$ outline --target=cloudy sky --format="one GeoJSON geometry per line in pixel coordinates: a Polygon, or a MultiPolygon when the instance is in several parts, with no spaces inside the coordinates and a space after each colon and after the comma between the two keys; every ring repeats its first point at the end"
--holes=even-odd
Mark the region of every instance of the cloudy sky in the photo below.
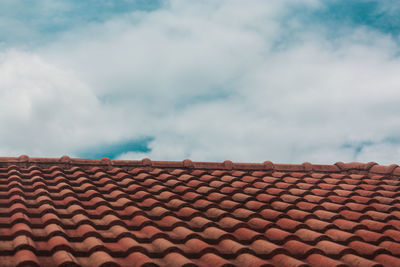
{"type": "Polygon", "coordinates": [[[126,159],[180,160],[213,161],[261,162],[267,160],[282,163],[300,163],[305,161],[331,164],[338,161],[375,161],[382,164],[400,163],[400,3],[396,1],[338,1],[298,0],[256,1],[214,0],[206,1],[86,0],[0,0],[0,156],[60,157],[65,154],[72,157],[126,159]]]}

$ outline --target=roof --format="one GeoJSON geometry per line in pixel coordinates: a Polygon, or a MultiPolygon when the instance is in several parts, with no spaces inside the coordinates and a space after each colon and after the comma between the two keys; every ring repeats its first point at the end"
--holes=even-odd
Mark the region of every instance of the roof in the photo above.
{"type": "Polygon", "coordinates": [[[22,156],[18,158],[0,158],[0,266],[153,266],[327,266],[400,266],[400,167],[396,165],[385,166],[374,163],[338,163],[331,165],[314,165],[307,163],[296,165],[265,163],[209,163],[186,160],[179,162],[142,160],[136,161],[72,159],[66,156],[57,159],[22,156]]]}

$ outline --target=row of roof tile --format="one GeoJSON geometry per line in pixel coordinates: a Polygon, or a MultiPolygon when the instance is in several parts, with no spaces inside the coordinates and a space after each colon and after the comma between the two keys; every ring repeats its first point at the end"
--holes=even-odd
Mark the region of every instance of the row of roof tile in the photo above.
{"type": "Polygon", "coordinates": [[[376,162],[363,163],[355,162],[348,163],[338,162],[332,165],[313,164],[306,162],[302,164],[275,164],[269,160],[262,163],[237,163],[227,160],[221,163],[217,162],[194,162],[188,159],[181,161],[153,161],[147,158],[140,160],[111,160],[106,157],[99,160],[95,159],[89,159],[71,158],[67,156],[63,156],[60,158],[31,158],[25,154],[19,157],[0,157],[0,166],[8,166],[13,164],[23,166],[49,166],[53,165],[74,166],[79,166],[84,168],[92,166],[97,166],[108,167],[112,166],[119,167],[139,167],[141,166],[159,168],[186,168],[191,169],[195,168],[200,169],[231,170],[264,170],[312,172],[312,171],[333,173],[343,171],[361,171],[373,173],[400,175],[400,167],[396,164],[386,166],[377,164],[376,162]]]}

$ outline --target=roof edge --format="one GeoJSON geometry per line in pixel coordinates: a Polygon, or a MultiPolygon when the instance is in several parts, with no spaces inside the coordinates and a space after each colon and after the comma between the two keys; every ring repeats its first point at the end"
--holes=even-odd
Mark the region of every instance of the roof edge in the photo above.
{"type": "Polygon", "coordinates": [[[59,165],[68,166],[91,167],[95,166],[110,167],[122,167],[129,168],[142,167],[165,168],[203,169],[216,170],[248,170],[271,171],[312,172],[310,171],[327,173],[340,172],[350,172],[371,173],[400,176],[400,168],[397,164],[387,165],[380,165],[375,162],[364,163],[356,162],[345,163],[341,162],[337,162],[331,165],[317,164],[312,164],[307,162],[300,164],[284,164],[274,163],[270,161],[266,161],[261,163],[246,163],[234,162],[227,160],[223,162],[199,162],[186,159],[182,161],[153,161],[147,158],[139,160],[112,160],[108,158],[96,159],[71,158],[68,156],[63,156],[59,158],[50,158],[30,157],[26,155],[18,157],[0,157],[0,167],[7,167],[13,165],[26,167],[35,165],[39,167],[44,166],[59,165]]]}

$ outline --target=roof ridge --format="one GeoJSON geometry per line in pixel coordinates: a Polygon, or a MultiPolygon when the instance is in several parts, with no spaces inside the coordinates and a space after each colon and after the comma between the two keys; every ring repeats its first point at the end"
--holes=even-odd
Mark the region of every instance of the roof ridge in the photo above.
{"type": "Polygon", "coordinates": [[[189,158],[182,161],[154,161],[148,158],[137,160],[112,160],[106,157],[98,159],[71,158],[65,155],[59,158],[52,158],[30,157],[26,155],[22,155],[18,157],[0,157],[0,167],[7,167],[13,165],[24,167],[33,166],[31,165],[42,166],[61,165],[67,167],[73,165],[83,167],[99,166],[108,167],[137,167],[170,168],[199,169],[239,170],[278,171],[305,172],[309,172],[313,171],[329,173],[338,172],[349,172],[370,173],[400,176],[400,168],[397,164],[385,165],[380,165],[375,162],[362,163],[358,162],[348,162],[350,163],[337,162],[331,165],[327,164],[313,164],[306,162],[299,164],[288,164],[274,163],[270,161],[266,161],[261,163],[249,163],[233,162],[229,160],[222,162],[211,162],[191,161],[189,158]]]}

